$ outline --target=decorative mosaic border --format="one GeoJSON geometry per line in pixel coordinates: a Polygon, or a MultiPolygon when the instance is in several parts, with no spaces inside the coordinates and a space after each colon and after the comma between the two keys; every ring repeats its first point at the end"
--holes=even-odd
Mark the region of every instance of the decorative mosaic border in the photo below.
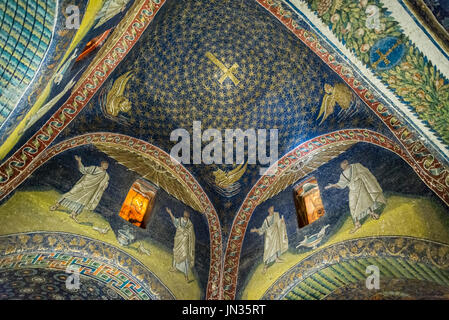
{"type": "Polygon", "coordinates": [[[181,164],[174,161],[166,152],[147,142],[135,138],[120,134],[99,132],[83,135],[68,139],[53,146],[41,153],[35,159],[7,188],[4,193],[9,193],[19,186],[26,178],[42,165],[55,156],[70,149],[90,144],[105,144],[115,146],[141,154],[148,158],[155,160],[173,173],[181,183],[189,189],[191,193],[195,195],[198,203],[202,206],[203,212],[208,221],[210,240],[210,266],[209,277],[206,295],[207,299],[220,299],[222,260],[222,239],[220,222],[216,210],[201,186],[188,170],[181,164]]]}
{"type": "Polygon", "coordinates": [[[226,249],[224,261],[223,282],[223,299],[234,299],[236,291],[239,264],[241,249],[248,224],[253,212],[260,203],[263,195],[277,181],[283,178],[284,174],[297,165],[306,156],[317,152],[321,149],[325,149],[330,146],[351,142],[364,142],[376,145],[391,151],[398,155],[408,163],[419,176],[445,203],[449,205],[449,176],[446,174],[446,186],[442,185],[439,189],[440,183],[434,180],[430,174],[415,162],[415,160],[396,143],[388,138],[376,132],[364,129],[348,129],[326,134],[312,139],[303,143],[281,158],[277,163],[278,169],[273,176],[262,176],[253,187],[246,197],[234,219],[226,249]]]}
{"type": "Polygon", "coordinates": [[[440,46],[444,48],[446,52],[449,52],[449,35],[445,28],[441,25],[433,14],[431,10],[428,8],[423,0],[402,0],[401,2],[405,4],[409,10],[413,12],[411,13],[416,16],[420,22],[430,29],[430,32],[440,46]]]}
{"type": "MultiPolygon", "coordinates": [[[[77,115],[81,111],[118,64],[134,45],[152,20],[159,9],[164,4],[166,0],[142,0],[141,2],[137,1],[133,8],[128,12],[132,15],[123,20],[109,40],[99,53],[89,69],[85,73],[68,99],[33,137],[0,166],[0,201],[11,191],[10,185],[19,185],[14,182],[27,168],[54,140],[58,135],[77,115]]],[[[326,63],[331,69],[335,71],[378,116],[386,125],[410,154],[414,161],[413,169],[419,167],[419,175],[423,168],[433,185],[432,191],[436,189],[447,198],[447,191],[445,185],[449,185],[449,175],[448,170],[429,150],[419,139],[391,110],[375,99],[374,94],[353,76],[350,66],[340,61],[320,44],[315,34],[300,27],[298,23],[292,18],[292,12],[281,5],[280,0],[256,0],[279,20],[326,63]]],[[[219,298],[220,285],[214,289],[209,280],[207,293],[209,298],[219,298]]],[[[239,260],[238,256],[232,258],[239,260]]],[[[215,272],[220,275],[220,270],[215,272]]],[[[224,288],[229,294],[229,289],[224,288]]],[[[221,237],[221,233],[217,237],[221,237]]]]}
{"type": "MultiPolygon", "coordinates": [[[[339,7],[326,6],[320,0],[299,0],[311,10],[318,20],[322,22],[337,39],[365,66],[411,110],[415,117],[446,145],[445,152],[447,156],[449,141],[449,131],[446,126],[449,121],[449,81],[432,61],[423,53],[424,49],[420,50],[417,43],[410,39],[410,33],[403,32],[398,16],[390,15],[386,11],[394,8],[396,12],[398,4],[388,3],[384,4],[379,0],[368,0],[360,1],[344,0],[339,3],[339,7]],[[381,62],[383,57],[376,53],[380,44],[388,39],[398,42],[404,53],[394,61],[390,61],[391,67],[382,67],[375,61],[377,56],[381,62]],[[369,28],[360,22],[365,15],[365,11],[371,4],[379,13],[378,26],[369,28]]],[[[295,7],[299,1],[283,0],[295,7]]],[[[381,53],[391,57],[387,47],[381,53]]],[[[447,53],[442,54],[447,58],[447,53]]],[[[440,65],[444,67],[444,61],[440,65]]]]}
{"type": "Polygon", "coordinates": [[[0,236],[0,270],[27,268],[44,268],[65,271],[69,265],[73,265],[77,267],[81,275],[92,278],[106,284],[120,295],[126,299],[138,300],[159,299],[176,299],[170,291],[155,275],[136,259],[123,251],[107,243],[83,236],[61,232],[31,232],[0,236]]]}
{"type": "Polygon", "coordinates": [[[420,263],[436,267],[440,269],[449,270],[449,245],[428,240],[401,236],[383,236],[381,237],[369,237],[349,240],[335,244],[317,251],[303,260],[283,274],[264,294],[261,299],[265,300],[269,299],[273,300],[277,299],[281,299],[300,283],[318,271],[328,266],[337,264],[343,261],[354,259],[376,257],[394,257],[404,259],[417,264],[420,263]]]}

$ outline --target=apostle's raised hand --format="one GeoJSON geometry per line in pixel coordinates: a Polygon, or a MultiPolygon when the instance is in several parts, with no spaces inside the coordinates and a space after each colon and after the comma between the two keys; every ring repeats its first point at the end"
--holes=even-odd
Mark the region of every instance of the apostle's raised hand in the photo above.
{"type": "Polygon", "coordinates": [[[81,161],[81,157],[80,157],[77,155],[75,155],[75,158],[78,162],[81,161]]]}

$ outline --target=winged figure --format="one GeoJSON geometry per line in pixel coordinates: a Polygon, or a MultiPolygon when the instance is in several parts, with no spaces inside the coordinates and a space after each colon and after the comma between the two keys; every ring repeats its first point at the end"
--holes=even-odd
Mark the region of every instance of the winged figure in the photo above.
{"type": "Polygon", "coordinates": [[[337,104],[344,110],[348,109],[354,99],[354,94],[348,86],[343,83],[338,83],[333,86],[328,84],[324,84],[325,93],[320,110],[318,115],[317,120],[322,116],[322,118],[319,124],[320,124],[333,113],[335,109],[335,105],[337,104]]]}
{"type": "Polygon", "coordinates": [[[247,167],[247,163],[243,164],[245,165],[241,164],[235,168],[228,172],[222,171],[224,170],[219,169],[213,172],[214,178],[215,178],[215,182],[217,186],[223,189],[229,188],[229,187],[240,179],[245,172],[247,167]]]}
{"type": "Polygon", "coordinates": [[[126,7],[128,3],[131,0],[110,0],[105,3],[100,11],[97,15],[96,20],[97,20],[95,25],[94,28],[96,28],[102,25],[119,13],[123,11],[126,7]]]}
{"type": "Polygon", "coordinates": [[[125,97],[123,95],[126,85],[132,75],[130,70],[116,79],[106,97],[106,104],[105,109],[108,114],[112,116],[116,117],[120,111],[125,113],[130,111],[132,106],[130,101],[125,97]]]}

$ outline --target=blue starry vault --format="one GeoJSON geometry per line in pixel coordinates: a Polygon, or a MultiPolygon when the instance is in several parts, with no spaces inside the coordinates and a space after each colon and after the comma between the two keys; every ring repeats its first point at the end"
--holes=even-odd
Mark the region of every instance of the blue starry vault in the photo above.
{"type": "MultiPolygon", "coordinates": [[[[136,45],[93,99],[77,118],[58,138],[57,142],[86,132],[103,131],[118,132],[148,141],[169,153],[175,143],[170,141],[170,133],[175,129],[184,128],[192,134],[192,121],[201,121],[203,130],[214,128],[221,130],[224,137],[224,129],[279,129],[279,157],[304,141],[321,134],[339,129],[359,127],[370,128],[388,135],[381,122],[359,101],[355,110],[344,119],[335,112],[320,125],[317,119],[324,93],[324,83],[334,84],[343,81],[292,33],[255,1],[168,0],[164,5],[136,45]],[[132,74],[123,94],[132,103],[131,112],[119,114],[115,117],[106,116],[101,106],[114,81],[127,72],[132,74]]],[[[227,170],[236,166],[212,165],[186,165],[203,187],[217,210],[226,233],[239,206],[250,189],[259,178],[259,165],[250,165],[240,180],[241,188],[239,193],[231,198],[223,197],[210,183],[213,171],[218,169],[227,170]]]]}

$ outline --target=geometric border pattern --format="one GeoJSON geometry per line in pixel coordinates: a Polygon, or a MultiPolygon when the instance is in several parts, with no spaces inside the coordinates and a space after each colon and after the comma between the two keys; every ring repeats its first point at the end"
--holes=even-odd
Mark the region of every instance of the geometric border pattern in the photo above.
{"type": "Polygon", "coordinates": [[[0,270],[14,270],[24,268],[41,268],[65,271],[69,265],[74,265],[79,271],[81,276],[87,277],[104,283],[125,299],[140,300],[156,299],[171,300],[175,298],[168,288],[147,268],[136,259],[118,248],[106,243],[87,237],[69,233],[59,232],[31,232],[0,236],[0,270]]]}
{"type": "Polygon", "coordinates": [[[156,294],[151,295],[146,292],[141,284],[136,283],[127,273],[123,272],[115,267],[96,261],[95,259],[75,256],[65,253],[28,253],[24,254],[13,254],[6,256],[0,258],[0,271],[12,270],[16,270],[24,268],[40,268],[64,271],[65,273],[67,267],[72,266],[79,271],[80,277],[85,277],[93,279],[105,284],[109,288],[113,290],[121,297],[128,300],[153,300],[157,298],[156,294]]]}
{"type": "Polygon", "coordinates": [[[344,0],[330,13],[318,15],[318,4],[321,0],[282,0],[296,10],[300,5],[307,20],[313,20],[315,27],[319,25],[327,37],[334,37],[334,45],[347,52],[361,64],[363,69],[372,74],[371,79],[376,79],[384,86],[383,90],[395,96],[398,110],[405,114],[416,125],[416,129],[425,135],[448,161],[449,152],[449,134],[447,127],[449,106],[448,102],[449,88],[448,80],[449,72],[447,65],[449,56],[408,10],[402,0],[390,1],[372,0],[368,4],[378,6],[384,28],[379,32],[370,32],[364,23],[360,24],[356,22],[358,15],[363,20],[365,8],[361,5],[357,6],[352,0],[344,0]],[[403,45],[404,53],[400,65],[392,66],[387,71],[369,60],[375,43],[387,37],[396,37],[403,45]],[[352,30],[365,31],[364,36],[359,33],[342,31],[347,19],[352,21],[352,30]],[[337,21],[331,21],[330,15],[342,18],[337,21]],[[370,46],[367,50],[363,49],[362,43],[370,46]]]}
{"type": "MultiPolygon", "coordinates": [[[[63,129],[77,116],[116,67],[132,48],[146,29],[158,11],[166,0],[136,0],[133,6],[97,55],[94,60],[78,82],[67,100],[37,132],[7,160],[0,165],[0,201],[10,192],[15,179],[22,175],[41,153],[50,145],[63,129]]],[[[293,13],[281,5],[279,1],[271,0],[256,0],[280,21],[342,78],[378,117],[384,122],[407,152],[413,161],[409,163],[421,177],[426,176],[425,181],[445,202],[449,204],[449,170],[429,150],[427,146],[423,144],[417,135],[388,108],[375,98],[374,94],[353,75],[351,67],[344,62],[339,60],[322,45],[315,34],[301,27],[292,19],[293,13]]],[[[218,263],[209,271],[220,278],[209,279],[208,287],[206,295],[207,299],[217,299],[221,297],[220,290],[220,280],[221,268],[217,269],[218,263]]],[[[225,298],[233,298],[235,291],[234,283],[228,283],[224,288],[225,298]]],[[[226,254],[225,264],[230,256],[233,262],[239,259],[239,255],[235,256],[226,254]]],[[[220,230],[213,235],[219,237],[221,242],[221,234],[220,230]]],[[[230,271],[223,267],[223,272],[229,275],[230,271]]],[[[231,271],[238,272],[232,265],[231,271]]],[[[227,254],[230,247],[228,242],[227,254]]],[[[240,216],[240,211],[235,220],[240,216]]]]}
{"type": "Polygon", "coordinates": [[[449,245],[428,240],[401,236],[382,236],[380,237],[368,237],[349,240],[329,246],[315,252],[290,269],[280,277],[276,281],[264,294],[261,299],[266,300],[282,299],[301,282],[310,277],[317,272],[329,266],[338,264],[349,260],[381,257],[384,258],[392,257],[406,260],[414,264],[423,264],[431,267],[435,267],[446,272],[449,271],[449,245]]]}

